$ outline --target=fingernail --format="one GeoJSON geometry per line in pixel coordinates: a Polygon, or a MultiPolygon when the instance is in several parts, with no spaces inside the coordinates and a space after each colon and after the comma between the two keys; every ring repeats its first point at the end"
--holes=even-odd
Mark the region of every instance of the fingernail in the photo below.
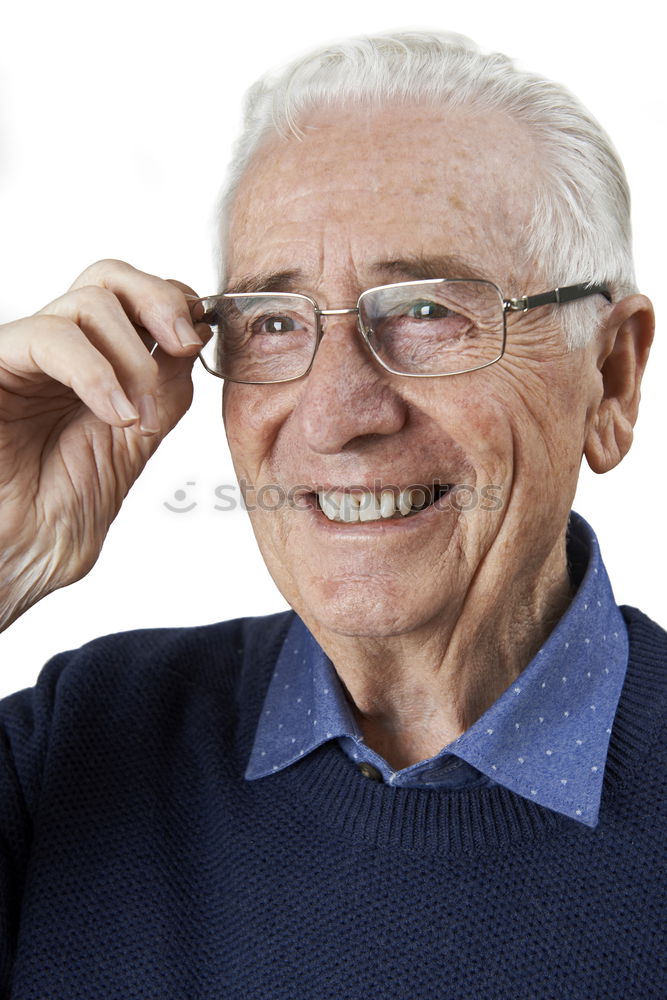
{"type": "Polygon", "coordinates": [[[190,347],[195,346],[199,347],[203,346],[202,342],[190,323],[184,317],[178,317],[174,323],[174,330],[180,342],[183,347],[190,347]]]}
{"type": "Polygon", "coordinates": [[[114,409],[122,421],[135,421],[140,417],[136,410],[128,400],[124,394],[116,389],[111,395],[111,402],[114,409]]]}
{"type": "Polygon", "coordinates": [[[154,395],[146,394],[139,399],[140,431],[145,434],[154,434],[158,432],[160,428],[156,401],[154,395]]]}

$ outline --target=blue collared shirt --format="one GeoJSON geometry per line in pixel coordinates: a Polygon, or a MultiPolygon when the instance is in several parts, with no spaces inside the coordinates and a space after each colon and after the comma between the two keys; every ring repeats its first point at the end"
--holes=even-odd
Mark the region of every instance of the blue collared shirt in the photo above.
{"type": "Polygon", "coordinates": [[[597,823],[609,739],[628,663],[628,639],[625,623],[616,604],[594,532],[580,516],[572,512],[568,536],[568,557],[573,581],[580,581],[574,598],[546,642],[514,682],[472,726],[433,757],[396,771],[365,743],[333,665],[300,619],[295,616],[280,652],[266,696],[245,777],[250,780],[266,777],[287,767],[328,741],[337,741],[345,753],[359,764],[372,764],[388,784],[407,787],[457,788],[498,783],[522,796],[593,828],[597,823]]]}

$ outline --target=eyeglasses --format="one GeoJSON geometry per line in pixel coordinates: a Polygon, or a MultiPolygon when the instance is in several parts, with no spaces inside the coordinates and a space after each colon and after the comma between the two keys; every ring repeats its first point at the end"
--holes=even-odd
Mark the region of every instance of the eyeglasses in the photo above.
{"type": "Polygon", "coordinates": [[[241,383],[268,384],[296,380],[310,371],[324,328],[324,317],[356,314],[358,331],[374,359],[389,373],[411,377],[440,377],[476,371],[499,361],[504,354],[507,336],[506,317],[509,312],[522,312],[548,304],[562,304],[599,293],[612,302],[607,286],[594,284],[577,284],[530,296],[506,299],[496,285],[483,279],[431,279],[401,282],[371,288],[361,293],[355,308],[321,309],[308,295],[278,292],[226,293],[197,300],[205,311],[199,321],[211,326],[212,336],[199,356],[207,370],[218,377],[241,383]]]}

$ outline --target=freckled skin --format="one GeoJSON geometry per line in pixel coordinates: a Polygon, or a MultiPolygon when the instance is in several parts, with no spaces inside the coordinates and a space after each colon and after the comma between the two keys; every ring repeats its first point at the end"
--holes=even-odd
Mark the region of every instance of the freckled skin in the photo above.
{"type": "MultiPolygon", "coordinates": [[[[272,386],[225,385],[224,418],[237,473],[258,488],[265,483],[347,486],[381,481],[399,486],[432,481],[500,487],[502,510],[443,511],[420,530],[416,517],[410,530],[328,531],[320,516],[292,509],[253,512],[252,522],[260,547],[278,586],[332,658],[355,706],[367,739],[398,766],[436,752],[484,711],[527,663],[570,599],[563,538],[582,456],[603,396],[599,342],[568,354],[559,325],[559,311],[546,308],[508,319],[508,353],[489,369],[450,378],[412,379],[388,375],[370,357],[350,317],[329,317],[311,373],[296,382],[272,386]]],[[[456,254],[510,296],[554,288],[559,279],[521,261],[519,254],[538,168],[538,154],[524,130],[508,120],[462,112],[444,114],[427,106],[312,114],[306,121],[305,140],[270,138],[259,151],[241,183],[233,210],[228,252],[230,284],[243,275],[299,267],[307,274],[302,289],[325,308],[355,305],[359,292],[379,282],[369,273],[372,261],[414,254],[456,254]]]]}

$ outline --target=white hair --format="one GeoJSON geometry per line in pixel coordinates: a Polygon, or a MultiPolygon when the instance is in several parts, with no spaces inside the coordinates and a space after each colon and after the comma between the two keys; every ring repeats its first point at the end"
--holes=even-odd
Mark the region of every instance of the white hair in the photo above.
{"type": "MultiPolygon", "coordinates": [[[[579,283],[607,283],[615,299],[635,289],[631,243],[630,196],[622,164],[607,134],[581,103],[561,85],[517,68],[509,58],[499,53],[484,54],[472,40],[450,33],[404,32],[345,40],[319,49],[258,80],[246,94],[243,131],[237,142],[219,204],[220,278],[224,283],[224,250],[233,199],[240,180],[253,154],[269,135],[300,139],[306,114],[319,108],[370,103],[379,106],[410,100],[445,108],[468,107],[474,110],[501,112],[527,127],[537,145],[542,166],[532,209],[532,221],[522,241],[527,261],[537,261],[550,287],[579,283]]],[[[595,333],[603,300],[597,295],[560,309],[569,347],[584,345],[595,333]]]]}

